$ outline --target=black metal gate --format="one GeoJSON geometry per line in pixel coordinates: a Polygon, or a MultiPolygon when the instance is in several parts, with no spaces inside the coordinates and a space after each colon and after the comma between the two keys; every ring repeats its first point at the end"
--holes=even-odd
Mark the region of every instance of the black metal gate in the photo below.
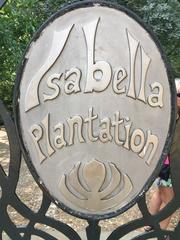
{"type": "MultiPolygon", "coordinates": [[[[39,223],[53,228],[65,235],[68,239],[75,240],[81,240],[81,238],[77,232],[69,226],[61,221],[55,220],[45,215],[49,207],[52,202],[50,197],[44,192],[41,206],[38,212],[34,212],[25,205],[19,198],[16,193],[17,184],[19,179],[19,174],[21,162],[21,152],[14,122],[2,102],[0,102],[0,115],[3,120],[9,141],[10,151],[10,157],[9,172],[8,177],[0,165],[0,185],[1,189],[0,208],[0,231],[1,239],[3,239],[3,231],[12,239],[18,240],[23,239],[27,240],[34,236],[38,236],[44,239],[57,239],[50,234],[42,230],[36,228],[35,224],[39,223]],[[11,206],[25,218],[29,220],[29,222],[26,227],[18,227],[12,222],[8,214],[7,207],[11,206]]],[[[143,233],[138,236],[133,238],[138,240],[155,238],[162,240],[169,236],[171,240],[176,240],[180,239],[180,222],[174,230],[175,231],[161,230],[159,223],[177,210],[180,206],[180,189],[179,185],[180,181],[180,161],[173,161],[171,166],[173,185],[175,196],[173,200],[163,209],[157,215],[151,215],[148,210],[145,193],[137,200],[138,207],[143,217],[132,221],[127,224],[120,226],[111,233],[107,238],[107,240],[117,240],[128,234],[128,233],[146,225],[153,226],[153,230],[149,232],[143,233]]],[[[101,235],[101,228],[97,219],[92,217],[90,218],[83,215],[82,218],[86,220],[88,223],[86,230],[87,240],[99,240],[101,235]]]]}

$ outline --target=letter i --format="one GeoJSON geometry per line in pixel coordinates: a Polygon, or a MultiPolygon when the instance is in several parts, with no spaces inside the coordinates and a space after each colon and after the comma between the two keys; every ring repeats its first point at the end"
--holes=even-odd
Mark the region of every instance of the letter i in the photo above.
{"type": "MultiPolygon", "coordinates": [[[[129,123],[131,124],[125,125],[125,131],[126,137],[125,142],[123,146],[127,149],[129,150],[130,148],[130,131],[132,124],[133,123],[129,123]]],[[[129,119],[126,119],[126,121],[129,121],[129,119]]]]}

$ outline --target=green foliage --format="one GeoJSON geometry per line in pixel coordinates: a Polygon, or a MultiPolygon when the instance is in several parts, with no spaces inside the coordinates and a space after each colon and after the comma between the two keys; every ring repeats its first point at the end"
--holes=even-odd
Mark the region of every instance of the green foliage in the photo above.
{"type": "Polygon", "coordinates": [[[122,4],[126,6],[135,12],[139,16],[145,21],[153,31],[159,40],[162,46],[164,51],[168,57],[176,77],[180,77],[180,4],[178,0],[121,0],[115,1],[122,4]]]}
{"type": "Polygon", "coordinates": [[[166,54],[170,60],[175,74],[179,75],[180,73],[180,3],[176,0],[147,0],[146,5],[144,5],[139,13],[144,20],[146,22],[151,26],[154,32],[159,39],[163,47],[166,54]]]}
{"type": "MultiPolygon", "coordinates": [[[[0,12],[0,97],[9,109],[11,110],[12,102],[12,92],[16,71],[26,47],[34,33],[46,19],[59,9],[62,4],[66,4],[73,1],[61,0],[10,0],[0,12]]],[[[171,62],[174,71],[178,76],[180,73],[180,21],[179,17],[180,11],[180,5],[178,0],[117,0],[117,2],[130,8],[138,15],[151,27],[159,39],[163,47],[171,62]]]]}
{"type": "Polygon", "coordinates": [[[9,1],[0,13],[0,58],[1,62],[0,67],[0,97],[11,111],[12,93],[12,88],[13,88],[16,71],[18,64],[20,61],[23,52],[33,33],[41,23],[40,20],[43,21],[42,15],[38,8],[36,8],[36,3],[41,1],[32,0],[30,1],[22,0],[15,1],[9,1]]]}

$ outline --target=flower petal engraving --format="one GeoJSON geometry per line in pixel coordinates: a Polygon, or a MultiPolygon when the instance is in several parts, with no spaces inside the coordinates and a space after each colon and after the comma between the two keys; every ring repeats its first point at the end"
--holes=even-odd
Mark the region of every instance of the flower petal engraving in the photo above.
{"type": "Polygon", "coordinates": [[[103,200],[108,198],[108,194],[109,195],[113,192],[114,192],[116,188],[117,188],[121,181],[122,175],[121,177],[121,172],[119,172],[115,165],[111,163],[109,164],[111,171],[111,180],[109,184],[104,190],[100,192],[101,199],[103,200]]]}
{"type": "Polygon", "coordinates": [[[83,169],[83,177],[86,183],[90,189],[90,191],[95,193],[99,192],[100,189],[104,182],[106,174],[106,170],[104,164],[101,163],[96,160],[93,160],[85,165],[83,169]]]}
{"type": "Polygon", "coordinates": [[[62,176],[60,180],[59,187],[60,191],[69,202],[76,206],[89,211],[101,211],[113,208],[113,207],[121,204],[130,193],[133,189],[133,185],[129,177],[125,174],[121,173],[115,164],[109,162],[106,167],[106,165],[96,160],[92,160],[92,161],[85,164],[80,163],[80,162],[76,164],[69,174],[62,176]],[[105,185],[105,181],[107,178],[109,182],[105,185]],[[107,172],[107,166],[111,170],[107,172]],[[83,186],[87,186],[89,190],[88,190],[83,186]],[[110,176],[107,175],[110,174],[110,176]]]}

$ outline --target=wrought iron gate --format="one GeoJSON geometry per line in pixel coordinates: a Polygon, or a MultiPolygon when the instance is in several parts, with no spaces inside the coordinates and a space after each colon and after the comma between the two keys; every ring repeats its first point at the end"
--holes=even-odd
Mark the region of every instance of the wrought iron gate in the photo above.
{"type": "MultiPolygon", "coordinates": [[[[75,240],[81,240],[81,238],[77,232],[65,223],[46,216],[47,211],[51,203],[54,202],[44,189],[43,192],[43,197],[40,209],[36,212],[34,212],[25,205],[19,198],[16,193],[17,183],[18,183],[21,160],[21,151],[18,139],[22,137],[17,134],[18,125],[15,128],[15,124],[2,102],[0,102],[0,115],[3,120],[8,137],[10,149],[10,156],[9,173],[7,176],[0,165],[0,185],[1,189],[0,208],[0,229],[1,239],[3,239],[2,233],[4,232],[12,239],[18,240],[23,239],[27,240],[34,236],[38,236],[44,239],[57,239],[50,234],[42,230],[36,228],[36,223],[44,224],[53,228],[65,235],[68,239],[75,240]],[[29,222],[26,227],[18,227],[12,222],[8,214],[7,207],[11,206],[25,218],[29,220],[29,222]]],[[[180,239],[180,222],[174,230],[175,231],[161,230],[159,223],[177,210],[180,206],[180,189],[179,185],[180,179],[180,161],[173,161],[171,166],[173,185],[175,196],[173,200],[163,209],[157,215],[152,215],[149,213],[146,201],[145,191],[147,191],[147,184],[144,189],[144,190],[131,205],[137,202],[140,211],[143,217],[132,221],[127,224],[120,226],[111,233],[107,238],[107,240],[118,240],[130,232],[147,225],[153,226],[153,230],[151,232],[147,232],[133,238],[138,240],[156,238],[162,240],[169,236],[171,240],[176,240],[180,239]]],[[[84,213],[72,211],[72,215],[74,215],[86,220],[88,223],[86,230],[87,240],[99,240],[101,235],[101,228],[99,224],[100,219],[105,218],[95,214],[90,216],[84,213]]],[[[76,4],[70,7],[72,11],[78,6],[91,6],[94,4],[102,6],[114,7],[123,11],[129,14],[129,10],[113,5],[110,3],[99,1],[91,1],[87,2],[81,2],[80,5],[76,4]]],[[[19,90],[16,87],[14,107],[15,111],[18,107],[19,90]]],[[[167,141],[170,145],[171,138],[171,134],[173,130],[173,126],[171,126],[167,141]]],[[[31,167],[30,163],[27,160],[27,163],[33,176],[36,176],[31,167]]],[[[151,184],[157,175],[157,171],[156,170],[151,179],[151,184]]],[[[118,214],[108,213],[107,218],[113,217],[118,214]]],[[[16,125],[19,120],[18,114],[16,112],[16,125]]],[[[63,209],[71,212],[65,205],[63,209]]],[[[68,8],[64,8],[61,12],[66,12],[68,8]]],[[[23,150],[27,156],[29,154],[23,150]]],[[[174,109],[171,114],[174,115],[174,109]]],[[[168,151],[164,148],[164,152],[168,151]]]]}

